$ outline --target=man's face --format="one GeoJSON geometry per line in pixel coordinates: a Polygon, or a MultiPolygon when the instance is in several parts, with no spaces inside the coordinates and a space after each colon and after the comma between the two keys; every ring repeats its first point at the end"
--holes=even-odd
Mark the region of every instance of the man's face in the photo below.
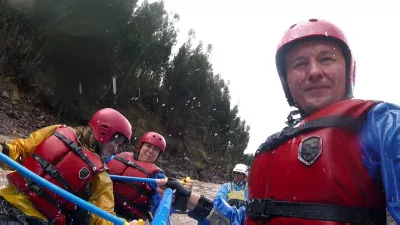
{"type": "Polygon", "coordinates": [[[233,181],[240,184],[241,183],[243,182],[246,176],[245,175],[245,174],[237,172],[233,172],[233,181]]]}
{"type": "Polygon", "coordinates": [[[149,143],[144,143],[141,148],[138,158],[139,158],[139,161],[150,163],[154,163],[157,159],[161,151],[159,148],[149,143]]]}
{"type": "Polygon", "coordinates": [[[301,43],[293,47],[286,56],[286,63],[287,81],[289,88],[291,94],[298,107],[307,113],[311,113],[319,110],[329,105],[340,101],[345,97],[346,89],[346,66],[345,59],[339,46],[333,42],[324,40],[318,41],[313,40],[301,43]]]}
{"type": "Polygon", "coordinates": [[[116,134],[107,142],[103,144],[100,153],[100,155],[105,159],[111,156],[112,155],[116,154],[119,146],[121,144],[126,140],[124,136],[116,134]]]}

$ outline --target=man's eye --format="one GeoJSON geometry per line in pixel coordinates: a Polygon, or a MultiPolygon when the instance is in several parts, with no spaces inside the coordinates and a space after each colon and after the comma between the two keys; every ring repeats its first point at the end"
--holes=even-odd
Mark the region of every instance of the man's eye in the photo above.
{"type": "Polygon", "coordinates": [[[321,60],[321,62],[325,62],[334,61],[334,58],[330,57],[323,57],[321,60]]]}
{"type": "Polygon", "coordinates": [[[293,67],[294,68],[298,68],[304,66],[306,66],[306,62],[298,62],[294,64],[293,67]]]}

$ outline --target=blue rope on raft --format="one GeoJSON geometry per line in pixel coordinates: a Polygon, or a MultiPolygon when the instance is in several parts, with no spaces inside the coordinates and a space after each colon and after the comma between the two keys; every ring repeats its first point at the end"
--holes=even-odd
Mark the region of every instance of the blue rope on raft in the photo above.
{"type": "Polygon", "coordinates": [[[22,175],[27,177],[39,185],[51,191],[69,201],[85,209],[90,212],[95,214],[117,225],[124,225],[126,221],[122,219],[99,208],[72,194],[59,187],[48,181],[39,176],[13,160],[4,154],[0,152],[0,160],[9,166],[16,170],[22,175]]]}
{"type": "Polygon", "coordinates": [[[145,183],[149,183],[157,185],[156,180],[157,179],[147,178],[134,177],[124,176],[114,175],[110,175],[110,178],[113,180],[115,180],[129,182],[136,182],[145,183]]]}

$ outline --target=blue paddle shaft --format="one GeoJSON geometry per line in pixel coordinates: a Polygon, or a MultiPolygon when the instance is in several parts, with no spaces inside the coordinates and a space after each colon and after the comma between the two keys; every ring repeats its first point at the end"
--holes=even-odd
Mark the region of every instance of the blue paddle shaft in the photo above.
{"type": "Polygon", "coordinates": [[[13,160],[4,154],[0,152],[0,160],[11,167],[18,171],[22,175],[27,177],[39,185],[51,191],[69,201],[85,209],[90,212],[95,214],[117,225],[124,225],[126,221],[122,219],[99,208],[72,194],[59,187],[48,181],[39,176],[13,160]]]}

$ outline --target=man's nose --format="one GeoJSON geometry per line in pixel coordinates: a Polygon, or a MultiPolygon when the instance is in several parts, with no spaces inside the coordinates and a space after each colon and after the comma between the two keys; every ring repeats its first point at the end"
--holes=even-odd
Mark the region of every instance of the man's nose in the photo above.
{"type": "Polygon", "coordinates": [[[316,59],[312,58],[309,63],[308,78],[311,81],[317,80],[322,78],[323,73],[321,65],[316,59]]]}
{"type": "Polygon", "coordinates": [[[115,153],[116,153],[118,149],[118,145],[113,145],[112,148],[114,152],[115,153]]]}

